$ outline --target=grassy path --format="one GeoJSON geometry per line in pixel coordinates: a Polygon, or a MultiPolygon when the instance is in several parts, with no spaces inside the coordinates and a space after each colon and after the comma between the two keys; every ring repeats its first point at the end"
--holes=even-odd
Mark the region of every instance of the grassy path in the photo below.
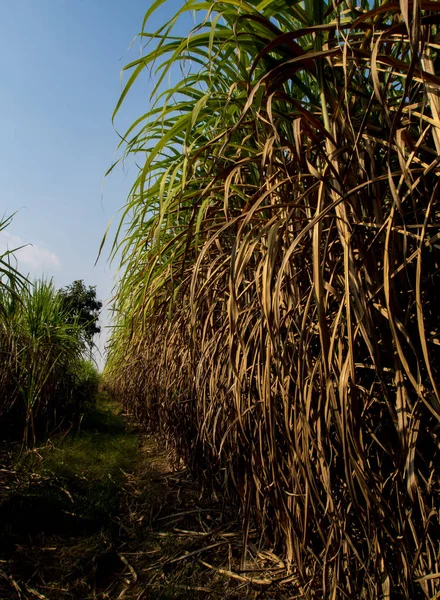
{"type": "Polygon", "coordinates": [[[202,501],[202,489],[185,470],[173,470],[165,452],[158,447],[154,439],[141,433],[133,427],[115,404],[102,397],[97,407],[84,418],[79,432],[71,432],[63,438],[50,442],[28,455],[14,469],[11,455],[4,455],[0,470],[0,598],[63,600],[72,599],[140,599],[227,598],[287,598],[282,578],[285,574],[283,565],[271,553],[263,554],[256,549],[257,532],[251,532],[251,542],[245,571],[238,572],[242,549],[240,527],[233,515],[228,513],[216,498],[202,501]],[[267,574],[279,579],[278,584],[267,585],[267,574]]]}

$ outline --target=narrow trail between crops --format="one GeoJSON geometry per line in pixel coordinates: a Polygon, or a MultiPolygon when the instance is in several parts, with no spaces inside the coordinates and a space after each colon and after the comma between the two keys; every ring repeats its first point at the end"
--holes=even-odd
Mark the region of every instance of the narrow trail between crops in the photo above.
{"type": "Polygon", "coordinates": [[[125,600],[203,598],[250,598],[261,599],[299,597],[292,587],[292,577],[287,575],[283,564],[274,554],[257,550],[260,538],[256,531],[250,531],[245,566],[240,570],[243,551],[242,536],[236,515],[225,507],[219,498],[209,496],[184,468],[174,468],[167,453],[152,436],[142,433],[118,407],[106,398],[101,398],[99,404],[85,416],[79,430],[50,440],[17,461],[18,446],[9,445],[0,458],[0,600],[13,598],[31,600],[98,599],[125,600]]]}

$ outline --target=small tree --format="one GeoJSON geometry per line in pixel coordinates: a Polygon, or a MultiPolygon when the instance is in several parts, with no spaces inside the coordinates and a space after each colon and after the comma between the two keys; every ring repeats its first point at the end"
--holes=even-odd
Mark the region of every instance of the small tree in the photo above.
{"type": "Polygon", "coordinates": [[[92,347],[94,335],[100,333],[101,329],[98,324],[99,315],[102,308],[102,302],[96,299],[96,287],[92,286],[86,287],[83,280],[76,280],[71,284],[61,289],[59,293],[70,313],[69,319],[73,324],[74,320],[83,330],[86,343],[92,347]]]}

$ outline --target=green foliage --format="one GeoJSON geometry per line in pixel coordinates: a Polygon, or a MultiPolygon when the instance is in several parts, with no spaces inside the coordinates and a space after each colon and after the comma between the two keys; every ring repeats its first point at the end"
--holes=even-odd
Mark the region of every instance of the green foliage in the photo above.
{"type": "MultiPolygon", "coordinates": [[[[3,298],[3,296],[7,297],[6,305],[3,301],[0,301],[0,313],[11,310],[13,305],[18,299],[20,290],[28,283],[26,278],[13,266],[14,251],[18,249],[7,250],[0,255],[0,297],[3,298]]],[[[0,218],[0,232],[4,230],[12,221],[12,216],[0,218]]],[[[7,316],[5,313],[3,316],[7,316]]]]}
{"type": "Polygon", "coordinates": [[[70,314],[68,321],[71,323],[76,323],[83,329],[85,338],[90,347],[92,345],[94,335],[100,333],[101,330],[98,324],[99,315],[102,308],[102,303],[96,299],[96,287],[92,286],[86,287],[82,280],[77,280],[59,291],[60,296],[66,309],[70,314]]]}
{"type": "MultiPolygon", "coordinates": [[[[236,500],[242,511],[245,537],[253,518],[265,536],[281,549],[298,575],[304,598],[435,598],[440,591],[439,527],[440,490],[439,481],[440,360],[437,350],[440,332],[439,178],[440,120],[438,61],[438,2],[324,2],[320,0],[200,3],[190,0],[156,32],[139,34],[150,45],[139,59],[126,67],[129,77],[114,114],[138,79],[149,70],[158,77],[151,106],[122,137],[125,149],[141,166],[124,210],[112,253],[121,257],[122,278],[116,296],[114,333],[105,378],[134,414],[156,427],[190,464],[236,500]],[[188,37],[178,32],[180,14],[194,10],[197,25],[188,37]],[[180,68],[182,76],[173,87],[163,90],[166,77],[180,68]]],[[[164,3],[159,0],[151,5],[148,16],[164,3]]]]}
{"type": "MultiPolygon", "coordinates": [[[[79,417],[85,403],[93,399],[98,387],[99,377],[94,366],[83,358],[87,345],[91,340],[91,323],[74,314],[62,294],[58,293],[51,281],[40,280],[30,283],[14,269],[6,273],[6,267],[2,273],[8,282],[0,287],[0,430],[3,435],[16,435],[18,429],[22,429],[25,445],[35,444],[37,436],[46,434],[62,424],[66,425],[79,417]]],[[[86,298],[92,307],[100,303],[93,304],[94,290],[86,290],[86,298]]]]}
{"type": "Polygon", "coordinates": [[[91,361],[86,359],[81,359],[77,364],[74,373],[74,382],[72,386],[75,391],[75,401],[81,406],[85,406],[89,403],[93,404],[97,396],[101,378],[95,364],[91,361]]]}

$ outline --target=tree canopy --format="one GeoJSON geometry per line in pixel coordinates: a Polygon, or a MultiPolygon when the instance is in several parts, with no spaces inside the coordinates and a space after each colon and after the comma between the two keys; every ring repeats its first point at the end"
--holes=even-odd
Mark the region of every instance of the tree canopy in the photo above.
{"type": "Polygon", "coordinates": [[[98,324],[99,315],[102,308],[102,302],[96,299],[96,286],[86,286],[83,280],[76,280],[72,283],[58,291],[70,313],[69,320],[77,322],[84,331],[84,336],[88,344],[92,345],[94,335],[100,333],[101,329],[98,324]]]}

